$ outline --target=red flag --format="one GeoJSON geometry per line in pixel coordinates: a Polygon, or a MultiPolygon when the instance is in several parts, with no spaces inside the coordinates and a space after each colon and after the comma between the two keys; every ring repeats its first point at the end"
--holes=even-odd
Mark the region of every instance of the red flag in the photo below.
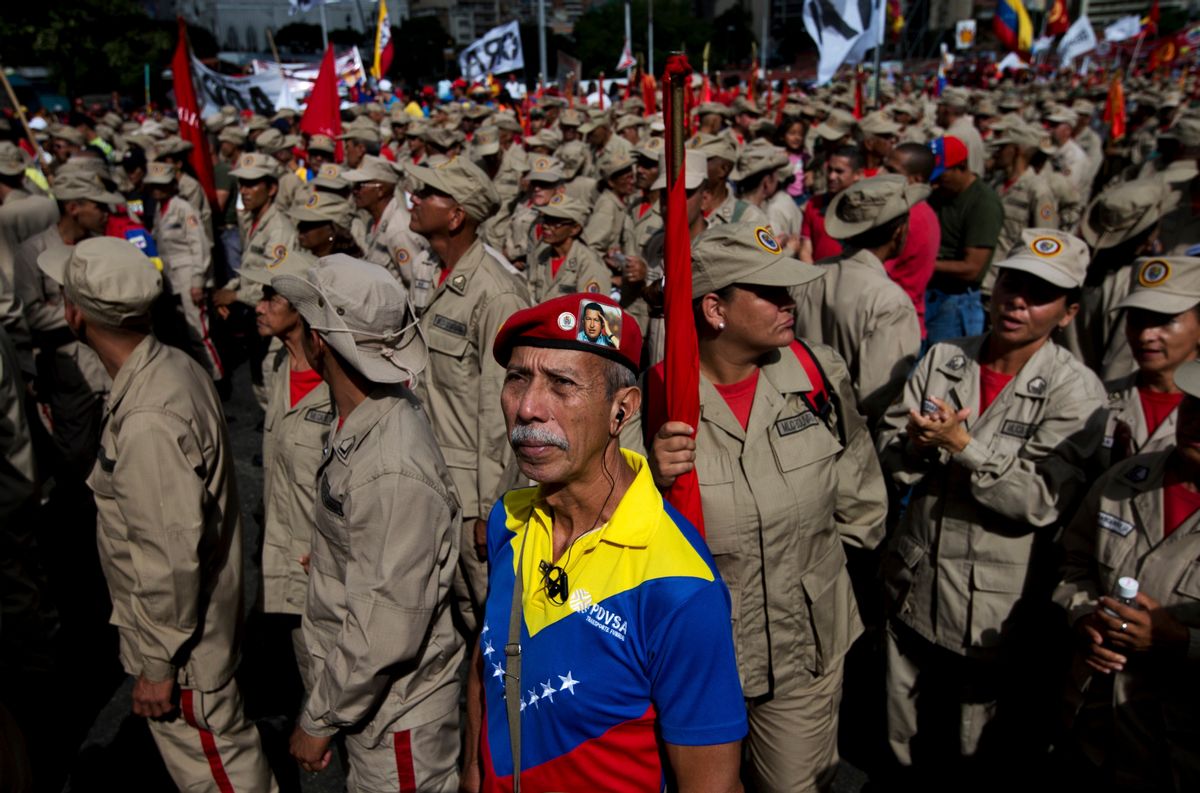
{"type": "Polygon", "coordinates": [[[185,20],[178,17],[178,41],[172,64],[175,97],[181,138],[193,144],[189,157],[189,161],[211,205],[217,205],[213,167],[207,136],[200,126],[200,113],[190,71],[190,57],[185,20]]]}
{"type": "Polygon", "coordinates": [[[332,137],[337,143],[336,159],[340,162],[342,158],[342,142],[338,139],[342,132],[339,106],[338,87],[338,80],[333,49],[331,44],[327,49],[320,66],[318,75],[308,99],[299,127],[301,131],[310,135],[320,134],[332,137]]]}
{"type": "Polygon", "coordinates": [[[863,73],[860,66],[856,72],[855,76],[854,95],[854,105],[853,114],[855,119],[862,119],[864,114],[863,79],[863,73]]]}
{"type": "Polygon", "coordinates": [[[657,88],[655,79],[650,73],[644,72],[641,77],[641,89],[643,102],[645,106],[644,116],[653,116],[657,111],[657,88]]]}
{"type": "Polygon", "coordinates": [[[708,103],[713,101],[713,95],[712,88],[709,76],[706,73],[703,77],[702,86],[701,103],[708,103]]]}
{"type": "Polygon", "coordinates": [[[1158,0],[1152,0],[1152,4],[1148,13],[1148,17],[1151,23],[1157,26],[1160,20],[1160,9],[1158,0]]]}
{"type": "MultiPolygon", "coordinates": [[[[698,343],[692,307],[692,265],[684,172],[668,175],[668,192],[665,219],[664,266],[666,281],[664,298],[665,332],[665,355],[663,365],[666,416],[671,420],[682,421],[695,428],[699,421],[699,364],[698,343]]],[[[667,500],[704,535],[703,513],[697,476],[694,470],[677,478],[667,494],[667,500]]],[[[664,120],[674,118],[671,81],[687,80],[692,70],[684,55],[673,55],[668,57],[664,79],[664,120]]],[[[675,159],[675,135],[667,129],[665,157],[669,170],[675,159]]]]}
{"type": "Polygon", "coordinates": [[[1126,133],[1126,118],[1124,94],[1119,71],[1114,74],[1110,87],[1102,120],[1110,124],[1112,140],[1117,141],[1123,138],[1126,133]]]}
{"type": "Polygon", "coordinates": [[[1070,22],[1067,4],[1067,0],[1054,0],[1053,4],[1047,14],[1045,25],[1045,31],[1046,35],[1061,35],[1067,32],[1070,27],[1070,22]]]}
{"type": "Polygon", "coordinates": [[[787,102],[789,91],[789,82],[786,78],[783,82],[775,120],[775,125],[777,129],[781,128],[783,122],[784,108],[787,102]]]}

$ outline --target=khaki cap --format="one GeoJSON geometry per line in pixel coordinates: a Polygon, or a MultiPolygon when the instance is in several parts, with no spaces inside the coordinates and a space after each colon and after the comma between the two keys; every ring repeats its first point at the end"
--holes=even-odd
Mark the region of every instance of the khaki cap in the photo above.
{"type": "Polygon", "coordinates": [[[833,108],[825,120],[818,125],[815,130],[816,134],[828,140],[838,140],[852,134],[857,122],[851,114],[843,110],[833,108]]]}
{"type": "Polygon", "coordinates": [[[420,183],[451,197],[474,219],[481,222],[493,214],[499,206],[499,197],[490,177],[466,157],[457,157],[435,167],[406,165],[407,172],[420,183]]]}
{"type": "Polygon", "coordinates": [[[247,139],[247,135],[245,131],[234,125],[230,124],[222,128],[218,136],[218,141],[230,143],[240,147],[244,145],[247,139]]]}
{"type": "Polygon", "coordinates": [[[730,174],[730,179],[735,182],[739,182],[760,173],[774,170],[788,163],[789,159],[787,153],[782,149],[768,143],[761,144],[757,142],[747,146],[743,149],[736,166],[730,174]]]}
{"type": "Polygon", "coordinates": [[[265,130],[270,128],[269,120],[264,116],[260,114],[254,114],[246,121],[246,126],[247,130],[252,131],[265,130]]]}
{"type": "Polygon", "coordinates": [[[591,210],[581,202],[565,194],[557,194],[552,197],[547,205],[539,207],[534,207],[540,214],[551,217],[566,219],[582,226],[586,223],[591,210]]]}
{"type": "Polygon", "coordinates": [[[567,108],[561,112],[558,120],[559,126],[568,127],[580,127],[584,122],[584,116],[579,110],[572,108],[567,108]]]}
{"type": "Polygon", "coordinates": [[[556,152],[557,156],[563,164],[564,172],[568,179],[573,179],[587,162],[588,150],[585,144],[580,141],[570,141],[562,144],[556,152]]]}
{"type": "Polygon", "coordinates": [[[1200,398],[1200,361],[1194,360],[1183,363],[1174,373],[1174,382],[1184,393],[1193,398],[1200,398]]]}
{"type": "Polygon", "coordinates": [[[473,103],[469,103],[461,113],[465,118],[473,120],[480,120],[486,118],[493,113],[490,107],[473,103]]]}
{"type": "Polygon", "coordinates": [[[729,223],[712,227],[692,245],[692,298],[695,299],[733,284],[790,287],[805,284],[823,276],[822,270],[783,253],[783,248],[775,238],[769,227],[745,223],[729,223]]]}
{"type": "Polygon", "coordinates": [[[303,205],[293,207],[288,213],[294,222],[328,222],[342,225],[345,218],[353,209],[347,199],[339,194],[314,190],[303,205]]]}
{"type": "Polygon", "coordinates": [[[421,136],[424,141],[440,149],[448,149],[457,143],[461,143],[463,139],[462,133],[441,126],[429,125],[424,130],[421,136]]]}
{"type": "Polygon", "coordinates": [[[1172,138],[1178,140],[1181,145],[1186,148],[1200,148],[1200,119],[1193,116],[1184,116],[1177,120],[1175,124],[1166,131],[1158,136],[1160,140],[1166,138],[1172,138]]]}
{"type": "Polygon", "coordinates": [[[26,169],[30,165],[31,161],[27,154],[18,146],[8,141],[0,141],[0,174],[12,176],[23,174],[26,169]]]}
{"type": "Polygon", "coordinates": [[[636,157],[657,163],[665,147],[665,142],[663,138],[659,137],[650,137],[634,148],[634,152],[636,157]]]}
{"type": "Polygon", "coordinates": [[[858,181],[835,196],[826,211],[826,229],[830,236],[838,240],[846,240],[884,224],[908,212],[912,206],[928,197],[931,188],[924,184],[909,184],[904,176],[886,174],[858,181]]]}
{"type": "Polygon", "coordinates": [[[615,129],[619,132],[632,128],[642,128],[647,126],[647,122],[644,117],[635,115],[624,115],[618,118],[615,129]]]}
{"type": "Polygon", "coordinates": [[[238,179],[253,180],[265,178],[278,179],[279,173],[279,167],[277,162],[273,157],[260,153],[243,153],[238,160],[238,167],[230,171],[230,175],[238,179]]]}
{"type": "Polygon", "coordinates": [[[730,107],[721,103],[715,102],[705,102],[697,106],[696,110],[697,116],[712,115],[717,115],[723,118],[730,118],[733,114],[730,107]]]}
{"type": "Polygon", "coordinates": [[[740,114],[744,113],[754,115],[761,115],[761,111],[755,102],[745,97],[738,97],[733,101],[732,109],[734,114],[740,114]]]}
{"type": "Polygon", "coordinates": [[[500,150],[499,129],[493,126],[486,126],[478,128],[472,138],[471,144],[474,154],[483,157],[497,154],[500,150]]]}
{"type": "Polygon", "coordinates": [[[96,237],[84,240],[73,246],[50,248],[37,257],[40,270],[63,287],[66,297],[90,317],[107,325],[119,327],[147,316],[153,303],[162,292],[162,277],[151,260],[129,241],[113,237],[96,237]]]}
{"type": "Polygon", "coordinates": [[[860,123],[860,127],[864,134],[876,136],[893,135],[891,136],[899,135],[902,130],[901,126],[892,120],[882,111],[877,111],[865,117],[860,123]]]}
{"type": "Polygon", "coordinates": [[[395,185],[399,180],[399,175],[387,161],[381,157],[372,155],[365,155],[357,168],[341,172],[341,177],[351,183],[359,183],[376,181],[395,185]]]}
{"type": "Polygon", "coordinates": [[[418,138],[422,137],[425,129],[428,125],[428,121],[423,118],[414,118],[413,120],[405,130],[405,137],[418,138]]]}
{"type": "Polygon", "coordinates": [[[404,286],[384,268],[343,254],[335,254],[323,258],[302,276],[283,274],[271,278],[271,287],[288,300],[325,342],[364,377],[375,383],[400,383],[410,381],[425,368],[428,358],[427,348],[404,286]]]}
{"type": "Polygon", "coordinates": [[[622,149],[616,149],[605,154],[597,161],[597,169],[602,179],[607,179],[625,170],[633,167],[634,161],[630,153],[622,149]]]}
{"type": "Polygon", "coordinates": [[[324,152],[332,154],[336,152],[336,143],[331,136],[319,135],[312,135],[307,146],[308,151],[315,151],[324,152]]]}
{"type": "Polygon", "coordinates": [[[1023,149],[1037,148],[1041,146],[1046,137],[1045,132],[1039,127],[1035,127],[1022,123],[1013,123],[1005,126],[998,137],[990,142],[997,147],[1009,144],[1014,144],[1023,149]]]}
{"type": "Polygon", "coordinates": [[[101,121],[114,129],[119,129],[123,122],[123,118],[117,113],[113,111],[108,111],[101,117],[101,121]]]}
{"type": "Polygon", "coordinates": [[[73,127],[61,124],[51,124],[47,131],[51,139],[57,138],[81,147],[86,146],[86,141],[82,132],[73,127]]]}
{"type": "Polygon", "coordinates": [[[165,131],[172,134],[178,134],[180,127],[178,119],[173,117],[164,117],[160,123],[161,128],[165,131]]]}
{"type": "Polygon", "coordinates": [[[286,120],[290,121],[296,119],[298,112],[290,108],[284,108],[277,111],[271,118],[271,122],[279,120],[286,120]]]}
{"type": "Polygon", "coordinates": [[[98,176],[85,174],[76,170],[64,174],[60,174],[52,186],[52,192],[55,199],[63,201],[70,200],[90,200],[103,205],[120,205],[125,203],[125,197],[108,191],[98,176]]]}
{"type": "Polygon", "coordinates": [[[998,108],[995,102],[990,97],[984,96],[977,100],[973,109],[973,115],[986,118],[998,115],[998,108]]]}
{"type": "Polygon", "coordinates": [[[1162,314],[1177,315],[1200,304],[1200,258],[1183,256],[1140,257],[1134,264],[1135,275],[1132,285],[1132,291],[1111,310],[1142,309],[1162,314]]]}
{"type": "Polygon", "coordinates": [[[1078,115],[1089,118],[1094,115],[1097,109],[1095,103],[1083,98],[1078,98],[1071,104],[1071,109],[1075,111],[1078,115]]]}
{"type": "Polygon", "coordinates": [[[278,129],[270,128],[261,133],[254,142],[255,148],[264,153],[268,154],[272,154],[285,149],[290,148],[290,136],[285,136],[278,129]]]}
{"type": "MultiPolygon", "coordinates": [[[[684,160],[683,175],[686,190],[692,190],[700,187],[706,182],[708,173],[707,168],[707,156],[703,151],[694,149],[686,149],[684,160]]],[[[662,190],[666,188],[668,168],[665,149],[659,157],[659,175],[652,185],[650,190],[662,190]]]]}
{"type": "Polygon", "coordinates": [[[566,107],[567,102],[564,98],[554,95],[543,95],[543,97],[539,100],[537,100],[540,105],[547,108],[556,107],[561,108],[566,107]]]}
{"type": "Polygon", "coordinates": [[[232,105],[227,104],[220,107],[220,112],[224,115],[232,119],[236,118],[238,114],[237,108],[232,105]]]}
{"type": "Polygon", "coordinates": [[[177,179],[176,172],[174,165],[166,162],[155,161],[148,164],[146,174],[143,181],[146,185],[158,185],[175,184],[177,179]]]}
{"type": "Polygon", "coordinates": [[[412,122],[412,118],[402,106],[397,105],[389,112],[389,121],[392,126],[400,126],[405,127],[412,122]]]}
{"type": "Polygon", "coordinates": [[[523,130],[521,124],[512,113],[506,112],[499,112],[494,114],[491,120],[494,126],[498,129],[505,131],[516,133],[521,133],[523,130]]]}
{"type": "Polygon", "coordinates": [[[611,126],[611,121],[607,111],[601,111],[597,110],[590,113],[587,121],[580,125],[580,133],[586,135],[598,128],[611,126]]]}
{"type": "Polygon", "coordinates": [[[967,109],[970,103],[970,95],[965,89],[957,87],[946,87],[938,99],[938,103],[951,107],[967,109]]]}
{"type": "Polygon", "coordinates": [[[554,184],[566,180],[561,161],[553,157],[538,156],[531,159],[529,163],[530,168],[526,178],[531,182],[554,184]]]}
{"type": "Polygon", "coordinates": [[[182,156],[192,151],[194,147],[193,143],[185,140],[175,134],[164,138],[156,144],[156,157],[171,156],[182,156]]]}
{"type": "Polygon", "coordinates": [[[306,251],[289,249],[285,246],[279,246],[280,253],[264,268],[248,268],[238,273],[241,278],[248,281],[270,287],[273,278],[280,275],[293,275],[303,278],[305,273],[311,268],[319,266],[320,260],[306,251]]]}
{"type": "Polygon", "coordinates": [[[350,183],[344,176],[347,169],[336,163],[329,162],[322,164],[311,182],[314,187],[330,190],[343,190],[350,187],[350,183]]]}
{"type": "Polygon", "coordinates": [[[562,144],[563,138],[561,131],[556,128],[544,128],[537,133],[525,139],[525,144],[527,149],[534,148],[547,148],[552,152],[562,144]]]}
{"type": "Polygon", "coordinates": [[[1085,280],[1090,259],[1090,255],[1086,244],[1079,238],[1062,231],[1038,228],[1021,231],[1021,241],[1010,250],[1004,260],[994,263],[992,267],[1026,272],[1063,289],[1074,289],[1082,286],[1085,280]]]}
{"type": "Polygon", "coordinates": [[[1058,106],[1054,106],[1044,116],[1045,120],[1057,124],[1062,123],[1070,125],[1074,125],[1078,119],[1077,114],[1069,108],[1058,106]]]}
{"type": "Polygon", "coordinates": [[[1157,180],[1145,179],[1119,184],[1105,190],[1091,202],[1080,225],[1080,236],[1096,251],[1113,247],[1141,233],[1159,220],[1163,186],[1157,180]]]}
{"type": "Polygon", "coordinates": [[[699,133],[685,143],[687,149],[700,151],[704,152],[708,159],[718,158],[723,159],[733,164],[737,163],[738,155],[737,148],[733,141],[726,135],[714,135],[706,133],[699,133]]]}
{"type": "Polygon", "coordinates": [[[229,120],[221,113],[215,113],[204,118],[204,124],[207,131],[212,134],[216,134],[230,124],[229,120]]]}
{"type": "Polygon", "coordinates": [[[371,143],[379,143],[381,139],[379,131],[376,125],[368,118],[364,116],[357,119],[346,126],[343,134],[338,137],[342,140],[352,140],[371,143]]]}

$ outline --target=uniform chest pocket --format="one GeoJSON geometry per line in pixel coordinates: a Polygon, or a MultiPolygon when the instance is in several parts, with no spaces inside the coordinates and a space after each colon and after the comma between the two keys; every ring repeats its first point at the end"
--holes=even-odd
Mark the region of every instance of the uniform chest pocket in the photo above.
{"type": "Polygon", "coordinates": [[[1175,589],[1176,593],[1191,601],[1193,606],[1200,602],[1200,561],[1194,561],[1188,566],[1175,589]]]}
{"type": "Polygon", "coordinates": [[[464,378],[458,376],[467,362],[470,351],[470,340],[467,336],[467,323],[436,313],[432,318],[427,330],[427,344],[431,353],[431,363],[430,370],[432,381],[440,387],[456,390],[460,389],[465,385],[464,378]],[[438,357],[453,371],[447,371],[447,367],[438,365],[438,357]]]}
{"type": "Polygon", "coordinates": [[[805,410],[792,414],[784,415],[776,421],[769,433],[770,445],[780,471],[787,472],[825,460],[841,451],[842,447],[824,423],[810,411],[805,410]]]}

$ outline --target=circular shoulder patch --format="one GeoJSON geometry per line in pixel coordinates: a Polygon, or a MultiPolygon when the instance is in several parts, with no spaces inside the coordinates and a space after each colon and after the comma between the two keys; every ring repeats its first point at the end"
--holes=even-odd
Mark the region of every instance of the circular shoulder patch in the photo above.
{"type": "Polygon", "coordinates": [[[271,254],[273,261],[267,265],[268,269],[271,269],[281,264],[286,260],[288,253],[288,249],[286,245],[282,244],[278,244],[272,248],[271,254]]]}
{"type": "Polygon", "coordinates": [[[1053,237],[1038,237],[1032,241],[1031,246],[1032,250],[1040,256],[1051,257],[1058,255],[1062,250],[1062,243],[1057,239],[1053,237]]]}
{"type": "Polygon", "coordinates": [[[306,201],[305,206],[310,209],[315,208],[319,205],[319,195],[317,192],[313,192],[306,201]]]}
{"type": "Polygon", "coordinates": [[[252,167],[255,161],[254,158],[254,154],[248,153],[243,155],[240,162],[240,166],[244,168],[252,167]]]}
{"type": "Polygon", "coordinates": [[[563,203],[564,198],[564,194],[556,194],[549,199],[548,204],[553,205],[558,205],[563,203]]]}
{"type": "Polygon", "coordinates": [[[544,157],[536,159],[533,164],[533,169],[536,171],[545,171],[549,169],[551,164],[549,159],[544,157]]]}
{"type": "Polygon", "coordinates": [[[321,167],[319,174],[321,177],[328,178],[337,178],[339,174],[339,166],[332,163],[327,163],[321,167]]]}
{"type": "Polygon", "coordinates": [[[393,253],[396,262],[400,265],[407,264],[411,259],[411,255],[408,250],[402,247],[396,247],[393,253]]]}
{"type": "Polygon", "coordinates": [[[1053,209],[1051,205],[1045,204],[1040,208],[1039,213],[1041,219],[1046,220],[1050,220],[1053,215],[1053,209]]]}
{"type": "Polygon", "coordinates": [[[1160,259],[1156,259],[1145,262],[1141,267],[1138,274],[1138,283],[1144,287],[1155,287],[1160,285],[1170,278],[1171,272],[1171,267],[1169,263],[1160,259]]]}
{"type": "Polygon", "coordinates": [[[757,242],[763,249],[773,254],[780,254],[782,249],[780,245],[769,228],[765,227],[757,227],[755,230],[755,237],[757,242]]]}
{"type": "Polygon", "coordinates": [[[561,312],[557,319],[557,324],[560,329],[564,331],[570,331],[574,329],[576,322],[574,314],[570,312],[561,312]]]}

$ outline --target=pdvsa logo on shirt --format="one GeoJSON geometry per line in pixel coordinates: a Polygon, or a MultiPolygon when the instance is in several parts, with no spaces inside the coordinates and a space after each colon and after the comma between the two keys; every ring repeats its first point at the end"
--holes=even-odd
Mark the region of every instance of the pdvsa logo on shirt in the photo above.
{"type": "Polygon", "coordinates": [[[624,642],[630,625],[626,619],[603,605],[594,603],[590,594],[587,590],[577,589],[571,593],[569,601],[570,607],[576,612],[582,614],[588,624],[624,642]]]}

